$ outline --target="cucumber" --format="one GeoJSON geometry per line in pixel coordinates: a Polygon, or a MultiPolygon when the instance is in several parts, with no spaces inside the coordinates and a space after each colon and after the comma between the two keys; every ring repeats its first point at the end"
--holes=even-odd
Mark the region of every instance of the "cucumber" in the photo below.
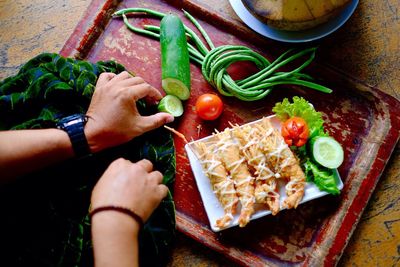
{"type": "Polygon", "coordinates": [[[167,95],[163,98],[162,98],[158,105],[158,110],[162,112],[166,112],[169,113],[175,117],[178,117],[182,115],[183,113],[183,108],[182,103],[180,99],[173,95],[167,95]]]}
{"type": "Polygon", "coordinates": [[[333,137],[323,137],[318,137],[314,138],[310,141],[312,154],[314,160],[321,165],[328,168],[333,169],[339,167],[342,163],[344,159],[344,152],[342,147],[333,137]]]}
{"type": "Polygon", "coordinates": [[[160,27],[161,62],[162,74],[162,86],[166,94],[175,96],[182,100],[187,100],[190,96],[190,68],[188,46],[184,27],[182,21],[176,15],[168,14],[161,20],[160,27]]]}

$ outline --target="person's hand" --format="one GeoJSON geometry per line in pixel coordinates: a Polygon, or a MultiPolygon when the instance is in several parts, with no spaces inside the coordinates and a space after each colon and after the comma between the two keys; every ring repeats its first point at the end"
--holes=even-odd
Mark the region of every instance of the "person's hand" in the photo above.
{"type": "Polygon", "coordinates": [[[92,152],[97,152],[106,148],[119,145],[126,142],[139,135],[173,121],[174,117],[170,114],[161,112],[150,116],[141,116],[138,111],[136,105],[136,101],[143,98],[155,101],[161,100],[162,96],[159,91],[147,83],[141,77],[134,77],[125,71],[117,75],[112,73],[103,73],[99,76],[91,102],[86,115],[89,117],[88,121],[85,127],[85,134],[92,152]]]}
{"type": "Polygon", "coordinates": [[[113,161],[97,183],[93,190],[91,199],[92,209],[99,207],[111,205],[124,207],[132,210],[144,220],[145,222],[151,214],[161,201],[167,195],[168,189],[162,182],[163,176],[159,171],[153,171],[153,164],[148,160],[144,159],[134,163],[121,158],[113,161]]]}
{"type": "MultiPolygon", "coordinates": [[[[92,210],[106,206],[118,206],[130,209],[143,219],[143,223],[147,220],[158,205],[168,192],[168,188],[162,184],[162,174],[157,171],[153,171],[153,166],[151,162],[145,159],[141,160],[136,163],[123,159],[117,159],[109,166],[95,186],[92,192],[91,205],[92,210]]],[[[94,257],[96,266],[114,266],[117,260],[119,266],[139,266],[138,257],[138,237],[140,230],[140,223],[123,213],[113,210],[106,210],[95,214],[91,217],[94,257]]]]}

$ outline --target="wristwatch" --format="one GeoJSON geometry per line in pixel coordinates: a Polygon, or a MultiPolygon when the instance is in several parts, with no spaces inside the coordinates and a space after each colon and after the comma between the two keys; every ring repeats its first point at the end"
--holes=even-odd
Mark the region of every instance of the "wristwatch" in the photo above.
{"type": "Polygon", "coordinates": [[[69,137],[72,144],[73,150],[77,158],[80,158],[91,155],[90,150],[84,131],[84,127],[88,119],[87,115],[81,114],[74,114],[61,119],[57,124],[57,128],[63,130],[67,132],[69,137]]]}

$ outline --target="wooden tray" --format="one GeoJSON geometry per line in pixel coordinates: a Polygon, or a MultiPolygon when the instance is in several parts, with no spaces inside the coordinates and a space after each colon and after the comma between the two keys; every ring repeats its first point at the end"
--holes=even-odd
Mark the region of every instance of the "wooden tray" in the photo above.
{"type": "MultiPolygon", "coordinates": [[[[211,229],[184,150],[184,145],[181,139],[175,139],[177,158],[177,170],[174,197],[176,204],[178,230],[211,248],[225,255],[239,264],[250,266],[279,266],[283,264],[289,266],[331,266],[337,263],[362,213],[399,138],[400,120],[400,102],[376,88],[372,88],[322,63],[317,60],[305,71],[335,91],[330,96],[310,90],[295,88],[275,90],[263,100],[247,103],[231,98],[223,98],[225,109],[220,119],[212,122],[203,122],[194,113],[194,102],[200,94],[214,91],[203,78],[197,65],[191,65],[192,88],[191,97],[185,104],[185,112],[183,117],[176,120],[173,127],[185,134],[188,139],[197,139],[208,135],[216,128],[220,130],[228,126],[228,121],[241,124],[272,114],[271,109],[275,103],[286,97],[297,95],[304,97],[314,104],[315,108],[323,113],[327,123],[327,130],[345,147],[345,160],[339,171],[345,185],[339,197],[326,197],[312,201],[300,206],[295,210],[284,211],[275,216],[269,216],[252,221],[246,228],[234,227],[215,234],[211,229]]],[[[186,25],[192,26],[183,16],[181,7],[188,11],[198,19],[216,45],[231,44],[240,44],[248,46],[260,52],[270,59],[275,59],[286,47],[259,37],[236,20],[231,19],[224,10],[216,10],[205,1],[196,0],[172,1],[159,1],[155,0],[139,1],[129,0],[122,3],[115,1],[94,0],[60,53],[65,56],[72,56],[93,61],[113,59],[119,62],[157,88],[161,88],[160,71],[160,54],[158,41],[133,33],[126,28],[121,19],[110,19],[111,14],[116,10],[128,7],[145,7],[164,12],[172,12],[181,16],[186,25]]],[[[131,18],[131,22],[136,25],[151,24],[159,25],[159,21],[147,16],[131,18]]],[[[244,74],[240,66],[231,71],[236,75],[244,74]]]]}

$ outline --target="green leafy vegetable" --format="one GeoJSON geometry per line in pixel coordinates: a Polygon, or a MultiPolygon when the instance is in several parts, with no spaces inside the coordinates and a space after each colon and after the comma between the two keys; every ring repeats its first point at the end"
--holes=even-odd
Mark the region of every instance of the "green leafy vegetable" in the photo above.
{"type": "MultiPolygon", "coordinates": [[[[276,104],[272,110],[282,122],[286,121],[290,118],[295,117],[303,118],[306,122],[310,132],[310,135],[307,143],[310,143],[310,140],[315,140],[319,137],[325,137],[330,135],[325,132],[323,127],[324,121],[320,112],[317,112],[314,108],[308,101],[301,97],[295,96],[292,103],[286,98],[281,102],[276,104]]],[[[340,193],[339,189],[337,187],[336,169],[329,169],[312,160],[313,158],[312,150],[309,146],[305,145],[300,147],[292,147],[292,149],[300,160],[301,166],[305,173],[308,182],[313,182],[320,190],[325,191],[331,194],[336,195],[340,193]]]]}
{"type": "Polygon", "coordinates": [[[272,110],[281,121],[283,122],[290,118],[295,116],[303,118],[306,122],[310,132],[310,139],[316,136],[325,136],[329,135],[325,132],[323,127],[324,121],[321,113],[316,111],[312,105],[308,101],[301,97],[295,96],[294,95],[292,104],[286,97],[282,102],[276,104],[272,110]]]}
{"type": "Polygon", "coordinates": [[[309,159],[307,159],[303,165],[307,179],[313,181],[316,186],[321,190],[322,190],[334,195],[338,195],[340,192],[336,184],[337,184],[336,171],[335,169],[329,169],[315,163],[309,159]]]}

